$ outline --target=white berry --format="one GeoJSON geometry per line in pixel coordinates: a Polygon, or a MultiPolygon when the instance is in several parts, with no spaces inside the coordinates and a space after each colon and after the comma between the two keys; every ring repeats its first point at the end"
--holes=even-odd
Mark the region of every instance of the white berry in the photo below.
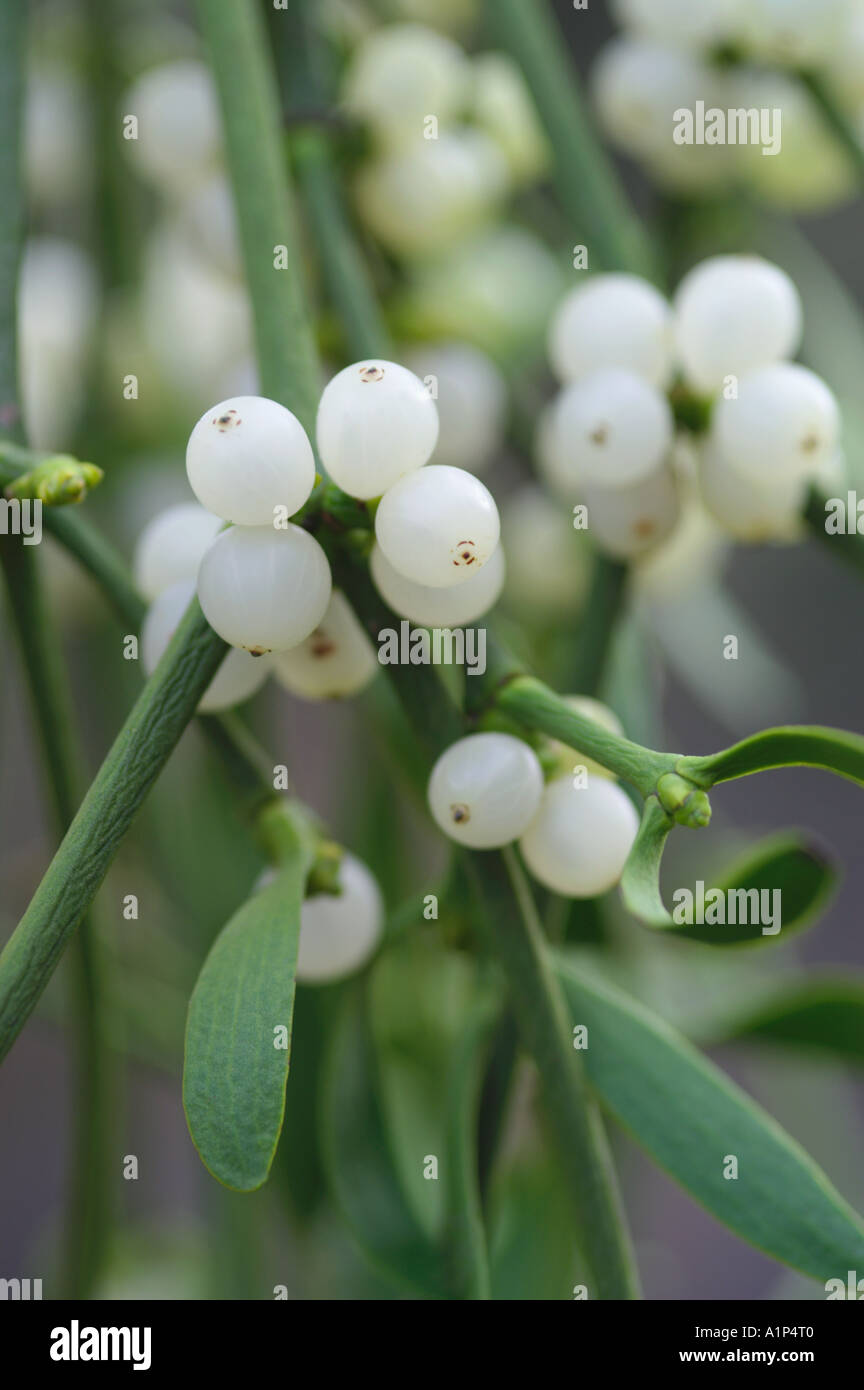
{"type": "MultiPolygon", "coordinates": [[[[229,708],[247,699],[257,691],[270,673],[270,663],[267,657],[254,657],[245,651],[233,650],[228,652],[216,674],[199,701],[198,708],[200,712],[213,712],[229,708]]],[[[194,580],[184,579],[161,591],[148,608],[141,631],[141,661],[148,676],[154,671],[195,593],[194,580]]]]}
{"type": "Polygon", "coordinates": [[[467,94],[470,75],[469,61],[459,45],[431,29],[415,24],[390,24],[373,30],[356,48],[346,75],[342,98],[346,108],[369,123],[380,142],[392,147],[423,137],[425,120],[432,113],[442,126],[458,115],[467,94]]]}
{"type": "Polygon", "coordinates": [[[371,575],[381,597],[400,616],[420,626],[452,628],[471,623],[489,611],[499,598],[505,580],[505,560],[503,547],[499,544],[486,564],[463,583],[449,588],[431,587],[417,584],[394,569],[376,543],[370,558],[371,575]]]}
{"type": "Polygon", "coordinates": [[[639,821],[634,805],[618,783],[602,777],[589,778],[586,786],[576,786],[569,776],[549,783],[544,791],[539,810],[520,840],[520,849],[528,869],[539,882],[554,892],[570,897],[589,898],[606,893],[618,882],[637,833],[639,821]]]}
{"type": "Polygon", "coordinates": [[[123,95],[123,115],[136,117],[138,138],[123,140],[124,147],[148,179],[171,194],[187,194],[191,184],[207,176],[218,162],[222,144],[217,98],[210,72],[202,62],[179,60],[164,63],[145,71],[123,95]]]}
{"type": "Polygon", "coordinates": [[[322,621],[331,597],[331,578],[329,565],[320,544],[306,531],[292,524],[285,529],[269,527],[234,527],[220,534],[203,557],[198,574],[198,595],[207,621],[228,644],[256,653],[287,650],[301,643],[322,621]]]}
{"type": "Polygon", "coordinates": [[[342,857],[340,868],[340,895],[317,894],[305,899],[301,909],[301,928],[297,966],[297,979],[302,983],[314,984],[342,978],[357,971],[372,957],[382,936],[384,915],[383,902],[377,881],[363,862],[347,852],[342,857]]]}
{"type": "Polygon", "coordinates": [[[160,513],[149,522],[138,538],[133,559],[133,570],[136,586],[146,598],[153,599],[180,580],[195,580],[201,559],[223,525],[221,519],[194,502],[177,504],[160,513]]]}
{"type": "Polygon", "coordinates": [[[190,435],[186,455],[187,474],[192,488],[202,505],[223,519],[245,526],[272,526],[279,512],[287,518],[299,510],[311,494],[315,476],[314,456],[307,434],[295,416],[276,401],[256,396],[238,396],[221,402],[202,415],[190,435]]]}
{"type": "Polygon", "coordinates": [[[575,486],[593,484],[611,488],[628,487],[641,481],[656,471],[671,447],[673,436],[673,418],[667,400],[657,389],[632,372],[617,368],[603,368],[564,388],[557,401],[552,445],[560,451],[561,469],[570,475],[575,486]]]}
{"type": "Polygon", "coordinates": [[[777,266],[756,256],[731,255],[714,257],[700,263],[682,280],[674,299],[676,349],[686,377],[698,389],[711,392],[721,387],[728,376],[737,375],[792,355],[799,345],[802,325],[801,303],[796,287],[786,273],[777,266]]]}
{"type": "Polygon", "coordinates": [[[499,848],[518,838],[536,813],[543,790],[542,768],[534,752],[521,740],[504,733],[484,732],[467,736],[453,744],[437,759],[429,781],[428,799],[431,812],[439,827],[451,838],[474,849],[499,848]]]}
{"type": "Polygon", "coordinates": [[[536,485],[527,484],[507,496],[501,510],[502,528],[502,543],[507,555],[506,597],[510,606],[528,614],[556,615],[571,614],[581,607],[587,592],[590,568],[590,547],[583,533],[574,530],[570,505],[553,500],[536,485]]]}
{"type": "Polygon", "coordinates": [[[562,382],[575,381],[601,366],[626,368],[657,387],[667,383],[671,367],[671,311],[667,300],[648,282],[634,275],[620,273],[598,274],[568,294],[553,319],[549,336],[549,356],[554,371],[562,382]]]}
{"type": "Polygon", "coordinates": [[[613,7],[620,23],[652,38],[671,45],[704,48],[723,42],[735,34],[742,11],[742,0],[699,0],[694,5],[693,0],[614,0],[613,7]]]}
{"type": "Polygon", "coordinates": [[[431,587],[447,587],[465,582],[486,564],[497,546],[500,533],[499,513],[491,493],[478,479],[464,470],[441,465],[431,465],[401,479],[383,497],[376,513],[375,528],[378,543],[392,566],[414,582],[431,587]]]}
{"type": "Polygon", "coordinates": [[[501,53],[484,53],[474,59],[474,92],[473,113],[476,123],[498,144],[508,164],[511,177],[516,184],[526,183],[542,175],[549,164],[549,147],[529,91],[519,68],[510,58],[501,53]]]}
{"type": "Polygon", "coordinates": [[[338,373],[324,389],[317,414],[316,435],[321,461],[335,483],[351,496],[367,500],[379,496],[405,474],[421,468],[431,456],[438,437],[438,418],[435,404],[421,379],[397,363],[375,359],[355,363],[338,373]]]}
{"type": "Polygon", "coordinates": [[[278,681],[293,694],[309,700],[319,700],[356,694],[373,679],[378,669],[376,652],[346,598],[340,591],[334,591],[328,608],[322,620],[312,633],[291,650],[277,655],[274,659],[274,673],[278,681]]]}
{"type": "Polygon", "coordinates": [[[835,397],[823,380],[810,370],[796,363],[782,362],[760,368],[739,379],[736,396],[717,400],[712,419],[712,440],[729,465],[744,476],[767,483],[780,479],[801,479],[811,477],[836,453],[839,429],[839,411],[835,397]]]}
{"type": "Polygon", "coordinates": [[[395,255],[408,259],[439,256],[489,219],[507,189],[506,161],[493,141],[479,130],[465,128],[441,132],[436,140],[418,139],[410,148],[381,155],[361,167],[354,188],[359,213],[376,238],[395,255]]]}
{"type": "Polygon", "coordinates": [[[704,503],[711,515],[729,535],[748,543],[794,541],[800,539],[803,531],[802,517],[808,481],[792,472],[784,476],[767,477],[740,472],[710,440],[704,449],[699,472],[699,483],[704,503]]]}
{"type": "Polygon", "coordinates": [[[435,463],[464,468],[478,474],[486,468],[503,439],[507,404],[506,386],[502,374],[488,355],[467,344],[456,342],[444,342],[416,349],[407,355],[406,363],[434,396],[440,430],[431,461],[435,463]]]}
{"type": "Polygon", "coordinates": [[[602,551],[620,560],[633,560],[647,553],[672,533],[679,519],[680,503],[674,476],[668,467],[663,467],[631,488],[606,488],[591,486],[585,489],[584,500],[588,513],[588,533],[602,551]]]}

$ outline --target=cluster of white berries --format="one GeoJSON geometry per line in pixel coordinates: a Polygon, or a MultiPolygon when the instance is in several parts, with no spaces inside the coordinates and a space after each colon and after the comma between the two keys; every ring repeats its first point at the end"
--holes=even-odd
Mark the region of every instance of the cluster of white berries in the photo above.
{"type": "Polygon", "coordinates": [[[649,283],[626,274],[596,275],[565,298],[550,328],[549,351],[553,369],[563,384],[546,423],[537,465],[554,492],[587,506],[588,529],[600,547],[619,558],[636,559],[670,535],[679,518],[681,492],[688,486],[668,391],[682,389],[710,413],[710,423],[695,452],[697,482],[705,506],[726,532],[742,540],[780,540],[794,535],[810,480],[828,475],[838,460],[839,412],[831,391],[816,374],[789,359],[799,347],[802,323],[801,305],[795,286],[783,270],[756,256],[721,256],[700,263],[683,279],[671,304],[649,283]]]}
{"type": "Polygon", "coordinates": [[[369,230],[392,252],[407,259],[439,255],[490,218],[510,190],[539,176],[546,163],[546,144],[518,68],[503,54],[489,53],[471,57],[452,39],[417,23],[384,25],[369,32],[354,49],[341,94],[345,108],[367,126],[374,143],[374,154],[360,169],[355,188],[358,209],[369,230]]]}
{"type": "Polygon", "coordinates": [[[698,0],[616,0],[614,8],[624,30],[602,49],[591,77],[598,114],[611,140],[642,163],[657,181],[674,189],[716,194],[719,188],[743,185],[764,199],[788,210],[823,208],[855,193],[856,169],[794,72],[796,68],[817,72],[827,84],[854,128],[864,127],[864,4],[853,0],[698,0]],[[706,110],[781,112],[779,144],[768,157],[763,155],[761,140],[737,143],[706,138],[703,143],[681,144],[673,142],[674,112],[695,111],[700,101],[706,110]]]}
{"type": "MultiPolygon", "coordinates": [[[[297,417],[273,400],[249,396],[223,401],[201,416],[189,439],[186,460],[188,479],[200,505],[184,504],[155,519],[140,538],[135,567],[139,585],[152,602],[143,633],[143,662],[151,670],[166,647],[195,585],[207,621],[236,651],[230,654],[202,701],[202,709],[221,709],[253,694],[271,668],[286,688],[309,699],[353,694],[371,680],[378,666],[374,649],[343,595],[332,591],[330,568],[323,548],[310,532],[290,520],[308,500],[316,479],[313,447],[297,417]]],[[[399,614],[424,625],[453,626],[472,621],[496,601],[505,577],[497,507],[487,488],[473,474],[450,464],[429,463],[438,439],[438,416],[429,390],[410,370],[390,361],[372,360],[351,364],[331,380],[320,399],[316,427],[319,456],[334,482],[354,499],[377,501],[372,574],[382,596],[399,614]]]]}
{"type": "MultiPolygon", "coordinates": [[[[379,885],[368,867],[354,855],[344,851],[339,866],[339,893],[314,893],[303,900],[296,974],[297,982],[314,985],[329,983],[350,975],[361,969],[373,956],[383,934],[384,908],[379,885]]],[[[274,880],[275,870],[268,870],[260,878],[256,886],[259,890],[274,880]]]]}
{"type": "MultiPolygon", "coordinates": [[[[638,817],[632,801],[606,770],[574,750],[556,744],[547,751],[557,754],[554,774],[546,785],[539,757],[527,743],[505,732],[481,732],[456,741],[438,758],[429,780],[428,798],[432,816],[447,836],[472,849],[496,849],[517,841],[527,868],[538,881],[553,892],[576,898],[594,897],[610,890],[618,881],[638,830],[638,817]]],[[[572,709],[612,732],[621,734],[621,726],[612,711],[588,697],[567,697],[572,709]]]]}

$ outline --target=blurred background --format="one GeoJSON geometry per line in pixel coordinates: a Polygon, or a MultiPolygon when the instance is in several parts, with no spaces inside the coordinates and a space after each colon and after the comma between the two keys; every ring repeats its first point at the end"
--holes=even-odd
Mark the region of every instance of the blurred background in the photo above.
{"type": "MultiPolygon", "coordinates": [[[[190,498],[182,460],[190,426],[216,400],[257,389],[250,328],[214,101],[191,6],[159,0],[32,0],[24,154],[30,214],[19,301],[22,387],[29,442],[98,462],[106,478],[86,510],[129,559],[143,525],[168,505],[190,498]],[[138,114],[140,139],[122,138],[127,115],[138,114]]],[[[322,1191],[314,1153],[281,1156],[268,1189],[243,1199],[221,1191],[203,1170],[186,1131],[178,1079],[186,998],[211,939],[247,893],[261,866],[198,732],[190,729],[125,843],[97,900],[99,931],[111,969],[118,1078],[112,1143],[118,1232],[100,1296],[267,1298],[280,1282],[294,1299],[399,1297],[364,1264],[322,1191]],[[255,1259],[234,1238],[245,1221],[253,1228],[255,1259]],[[139,1180],[122,1180],[124,1155],[139,1157],[139,1180]],[[138,896],[139,920],[123,919],[126,895],[138,896]]],[[[501,137],[505,172],[467,221],[437,228],[435,255],[386,211],[401,202],[362,140],[345,139],[344,178],[391,322],[409,365],[441,371],[440,342],[469,344],[490,367],[489,432],[481,471],[502,505],[510,571],[501,624],[538,671],[563,689],[591,560],[574,549],[568,516],[543,483],[534,430],[553,389],[543,350],[550,313],[572,276],[569,248],[582,241],[551,193],[542,137],[490,73],[472,123],[501,137]],[[537,574],[530,555],[549,550],[561,559],[552,576],[537,574]]],[[[864,732],[860,581],[814,543],[739,545],[713,528],[693,576],[679,556],[638,579],[604,692],[633,737],[690,753],[708,752],[766,724],[805,720],[864,732]],[[739,635],[739,662],[722,661],[721,637],[739,635]]],[[[849,477],[864,480],[864,440],[858,399],[864,355],[861,194],[824,130],[796,127],[789,98],[789,160],[764,188],[749,172],[678,178],[612,145],[634,205],[656,226],[673,283],[686,265],[717,248],[756,249],[790,269],[803,294],[807,327],[804,356],[841,397],[849,477]]],[[[864,966],[859,904],[864,893],[861,789],[819,773],[789,770],[727,785],[715,794],[710,844],[677,836],[669,882],[700,876],[758,834],[794,824],[836,854],[844,879],[822,922],[804,937],[770,950],[728,956],[680,944],[657,944],[611,900],[602,910],[635,992],[696,1037],[727,1007],[804,966],[844,973],[864,966]]],[[[373,866],[392,908],[413,892],[433,891],[445,857],[425,814],[398,781],[402,728],[380,680],[355,703],[308,704],[269,682],[246,710],[251,724],[337,838],[373,866]]],[[[43,1277],[48,1298],[57,1265],[76,1099],[65,1020],[70,982],[64,965],[0,1073],[0,1276],[43,1277]]],[[[823,1291],[740,1243],[616,1135],[646,1296],[650,1299],[810,1298],[823,1291]]],[[[711,1054],[809,1150],[854,1205],[864,1206],[864,1088],[836,1064],[759,1047],[727,1047],[711,1054]]],[[[0,940],[10,934],[54,850],[17,653],[0,617],[0,940]]],[[[139,670],[122,656],[122,632],[100,596],[47,537],[43,549],[91,774],[97,767],[139,688],[139,670]]],[[[445,30],[475,56],[493,51],[471,0],[322,1],[320,9],[338,70],[376,23],[409,19],[445,30]]],[[[576,66],[590,91],[620,24],[600,0],[581,12],[564,0],[555,5],[576,66]]],[[[545,1176],[519,1126],[530,1131],[531,1075],[524,1076],[513,1122],[514,1186],[529,1209],[545,1176]]],[[[318,1027],[319,993],[300,990],[288,1115],[305,1124],[315,1072],[299,1074],[304,1035],[318,1027]]],[[[319,316],[322,351],[334,371],[349,359],[327,308],[319,316]]],[[[508,1260],[503,1222],[501,1292],[525,1298],[508,1260]]],[[[436,1142],[420,1100],[413,1121],[417,1145],[436,1142]]],[[[311,249],[306,281],[317,303],[322,297],[311,249]]],[[[405,982],[381,982],[382,1008],[405,982]]]]}

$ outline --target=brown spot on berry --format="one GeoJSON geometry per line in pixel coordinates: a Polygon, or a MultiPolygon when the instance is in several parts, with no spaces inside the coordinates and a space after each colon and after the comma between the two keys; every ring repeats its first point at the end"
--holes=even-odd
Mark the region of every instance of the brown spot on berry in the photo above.
{"type": "Polygon", "coordinates": [[[324,631],[317,631],[310,637],[310,651],[314,658],[325,658],[333,653],[336,649],[336,644],[324,631]]]}
{"type": "Polygon", "coordinates": [[[254,657],[259,657],[267,653],[268,649],[261,647],[247,649],[250,655],[254,657]]]}
{"type": "Polygon", "coordinates": [[[817,434],[811,433],[802,440],[801,447],[802,451],[806,453],[813,453],[819,446],[821,441],[817,434]]]}
{"type": "Polygon", "coordinates": [[[455,824],[463,824],[470,819],[470,811],[467,805],[460,803],[451,806],[451,810],[452,818],[455,824]]]}
{"type": "Polygon", "coordinates": [[[213,423],[220,432],[224,433],[238,426],[242,423],[241,419],[238,414],[237,410],[233,408],[218,417],[214,418],[213,423]]]}
{"type": "Polygon", "coordinates": [[[605,444],[608,438],[608,427],[605,425],[600,425],[594,430],[590,432],[589,437],[590,441],[598,446],[605,444]]]}
{"type": "Polygon", "coordinates": [[[477,559],[474,542],[468,539],[457,542],[456,550],[456,554],[452,562],[457,567],[463,566],[468,567],[478,562],[477,559]]]}
{"type": "Polygon", "coordinates": [[[645,518],[635,522],[632,528],[633,534],[637,537],[643,539],[651,537],[655,533],[656,527],[655,522],[649,518],[645,518]]]}
{"type": "Polygon", "coordinates": [[[368,383],[380,381],[385,376],[384,368],[376,365],[372,365],[361,368],[359,374],[363,382],[368,383]]]}

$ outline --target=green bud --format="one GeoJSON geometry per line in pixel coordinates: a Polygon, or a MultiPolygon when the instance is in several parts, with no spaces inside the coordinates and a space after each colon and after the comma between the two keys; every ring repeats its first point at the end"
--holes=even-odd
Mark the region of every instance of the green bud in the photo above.
{"type": "Polygon", "coordinates": [[[711,807],[707,792],[673,771],[662,775],[658,781],[656,790],[659,801],[663,807],[677,822],[690,828],[704,828],[711,820],[711,807]]]}
{"type": "Polygon", "coordinates": [[[100,483],[104,475],[102,470],[93,464],[80,461],[68,455],[58,455],[45,459],[34,468],[8,485],[6,495],[11,498],[40,500],[46,506],[74,505],[82,502],[89,492],[100,483]]]}

